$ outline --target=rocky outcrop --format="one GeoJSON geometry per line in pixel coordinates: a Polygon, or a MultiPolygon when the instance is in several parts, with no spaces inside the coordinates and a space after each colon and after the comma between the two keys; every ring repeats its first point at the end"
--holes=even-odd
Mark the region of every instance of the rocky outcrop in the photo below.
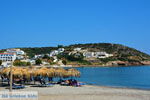
{"type": "Polygon", "coordinates": [[[145,65],[150,65],[150,61],[147,61],[135,62],[121,61],[111,61],[107,63],[106,66],[132,66],[145,65]]]}
{"type": "Polygon", "coordinates": [[[150,61],[142,61],[140,62],[144,65],[150,65],[150,61]]]}

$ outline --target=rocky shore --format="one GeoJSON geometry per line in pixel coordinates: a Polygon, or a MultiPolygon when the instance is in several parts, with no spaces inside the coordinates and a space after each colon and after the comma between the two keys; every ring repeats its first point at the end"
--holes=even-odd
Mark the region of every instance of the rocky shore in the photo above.
{"type": "Polygon", "coordinates": [[[107,66],[112,67],[125,66],[139,66],[150,65],[150,61],[144,61],[138,62],[134,62],[120,61],[111,61],[105,64],[97,65],[99,64],[95,65],[83,65],[79,64],[69,65],[63,65],[66,67],[103,67],[107,66]]]}

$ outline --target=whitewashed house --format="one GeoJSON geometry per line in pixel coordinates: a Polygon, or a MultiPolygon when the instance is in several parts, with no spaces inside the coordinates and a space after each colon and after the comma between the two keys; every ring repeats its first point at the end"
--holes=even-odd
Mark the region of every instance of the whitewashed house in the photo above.
{"type": "Polygon", "coordinates": [[[58,55],[60,53],[64,52],[66,50],[63,48],[58,48],[60,49],[51,51],[49,56],[52,57],[58,55]]]}
{"type": "Polygon", "coordinates": [[[98,58],[107,58],[113,56],[112,54],[109,54],[105,52],[95,52],[95,57],[98,58]]]}
{"type": "Polygon", "coordinates": [[[44,57],[44,54],[38,54],[40,55],[36,55],[35,54],[34,59],[36,59],[44,57]]]}
{"type": "Polygon", "coordinates": [[[80,48],[74,48],[74,51],[80,51],[82,49],[80,48]]]}
{"type": "Polygon", "coordinates": [[[91,58],[94,57],[94,52],[84,52],[83,55],[84,56],[87,58],[91,58]]]}
{"type": "Polygon", "coordinates": [[[16,54],[16,58],[21,60],[25,58],[24,54],[25,56],[25,52],[23,50],[17,49],[7,49],[6,53],[15,53],[16,54]]]}
{"type": "Polygon", "coordinates": [[[60,53],[65,51],[65,49],[63,48],[59,48],[57,51],[60,53]]]}
{"type": "Polygon", "coordinates": [[[16,54],[14,53],[0,53],[0,60],[5,61],[3,62],[8,61],[14,61],[16,58],[16,54]]]}
{"type": "Polygon", "coordinates": [[[16,55],[24,55],[26,53],[22,50],[18,49],[7,49],[7,53],[16,53],[16,55]]]}
{"type": "Polygon", "coordinates": [[[2,62],[2,66],[5,67],[9,67],[11,65],[11,61],[12,63],[15,59],[16,61],[16,54],[14,53],[0,53],[0,59],[2,62]]]}
{"type": "Polygon", "coordinates": [[[109,54],[105,52],[84,52],[83,55],[84,56],[87,58],[93,58],[91,57],[98,58],[105,58],[113,56],[113,54],[109,54]]]}
{"type": "Polygon", "coordinates": [[[50,53],[50,57],[58,55],[60,53],[56,50],[55,50],[51,52],[50,53]]]}

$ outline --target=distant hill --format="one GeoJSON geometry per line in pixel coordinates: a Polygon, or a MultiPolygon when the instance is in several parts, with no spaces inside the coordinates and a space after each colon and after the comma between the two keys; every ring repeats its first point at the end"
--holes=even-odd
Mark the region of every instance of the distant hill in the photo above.
{"type": "Polygon", "coordinates": [[[90,43],[88,44],[77,44],[68,46],[69,48],[73,48],[80,47],[84,49],[88,49],[92,51],[104,51],[111,54],[116,54],[117,57],[121,57],[136,56],[140,57],[144,60],[145,58],[145,60],[149,60],[150,59],[150,55],[147,54],[133,48],[128,47],[120,44],[104,43],[90,43]]]}
{"type": "MultiPolygon", "coordinates": [[[[120,44],[104,43],[91,43],[87,44],[76,44],[62,47],[65,48],[67,50],[73,50],[73,49],[78,47],[84,49],[88,49],[90,51],[104,51],[111,54],[115,54],[118,57],[122,57],[137,56],[143,59],[144,60],[148,60],[150,59],[150,55],[147,54],[133,48],[128,47],[120,44]]],[[[58,47],[36,47],[34,48],[20,48],[23,50],[30,56],[32,56],[36,54],[46,54],[48,53],[49,55],[50,51],[58,49],[58,47]]]]}
{"type": "MultiPolygon", "coordinates": [[[[90,43],[86,44],[75,44],[67,46],[60,46],[64,48],[65,48],[65,52],[68,52],[66,53],[73,51],[74,48],[82,48],[83,51],[84,49],[89,51],[90,52],[95,52],[104,51],[110,54],[112,54],[115,56],[111,57],[102,59],[98,58],[94,59],[95,60],[94,63],[89,60],[85,59],[84,60],[84,61],[77,62],[80,66],[80,62],[83,62],[87,64],[108,64],[109,62],[116,61],[116,62],[121,61],[127,63],[127,65],[138,65],[143,64],[143,60],[144,61],[149,61],[148,63],[146,62],[146,63],[144,62],[146,64],[150,64],[150,59],[150,55],[149,55],[145,53],[130,47],[125,46],[120,44],[104,43],[90,43]]],[[[25,51],[30,58],[31,58],[35,55],[40,54],[49,54],[52,50],[56,50],[61,47],[35,47],[31,48],[19,48],[25,51]]],[[[66,58],[63,58],[70,62],[71,64],[73,63],[66,58]]],[[[4,51],[3,49],[1,52],[4,51]]],[[[73,62],[75,65],[76,63],[73,62]]],[[[83,63],[81,63],[82,66],[83,63]]]]}

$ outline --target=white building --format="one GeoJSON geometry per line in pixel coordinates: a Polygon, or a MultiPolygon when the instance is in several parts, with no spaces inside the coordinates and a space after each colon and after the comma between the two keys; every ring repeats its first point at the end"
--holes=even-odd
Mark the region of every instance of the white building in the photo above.
{"type": "Polygon", "coordinates": [[[20,60],[23,60],[25,57],[21,55],[17,55],[16,58],[20,60]]]}
{"type": "Polygon", "coordinates": [[[35,59],[44,57],[44,54],[38,54],[40,55],[35,55],[34,57],[35,59]]]}
{"type": "Polygon", "coordinates": [[[56,50],[55,50],[51,52],[50,53],[50,57],[58,55],[60,53],[56,50]]]}
{"type": "Polygon", "coordinates": [[[26,53],[22,50],[18,49],[7,49],[7,53],[16,53],[16,55],[24,55],[26,53]]]}
{"type": "Polygon", "coordinates": [[[16,58],[16,54],[14,53],[0,53],[0,60],[4,61],[2,62],[9,61],[14,61],[16,58]]]}
{"type": "Polygon", "coordinates": [[[105,58],[113,56],[113,54],[109,54],[105,52],[84,52],[83,55],[84,56],[87,58],[93,58],[91,57],[98,58],[105,58]]]}
{"type": "Polygon", "coordinates": [[[17,49],[7,49],[6,53],[15,53],[16,54],[16,58],[20,60],[24,59],[25,57],[25,52],[23,50],[17,49]]]}
{"type": "Polygon", "coordinates": [[[95,57],[94,56],[94,52],[84,52],[83,55],[84,56],[87,58],[95,57]]]}
{"type": "Polygon", "coordinates": [[[64,48],[60,48],[57,50],[59,53],[64,52],[65,49],[64,48]]]}
{"type": "Polygon", "coordinates": [[[95,57],[100,58],[105,58],[113,56],[112,54],[109,54],[105,52],[95,52],[95,57]]]}
{"type": "Polygon", "coordinates": [[[82,49],[80,48],[74,48],[74,51],[80,51],[82,49]]]}
{"type": "Polygon", "coordinates": [[[60,53],[64,52],[66,50],[63,48],[58,48],[60,49],[51,51],[49,56],[51,57],[54,56],[58,55],[60,53]]]}

